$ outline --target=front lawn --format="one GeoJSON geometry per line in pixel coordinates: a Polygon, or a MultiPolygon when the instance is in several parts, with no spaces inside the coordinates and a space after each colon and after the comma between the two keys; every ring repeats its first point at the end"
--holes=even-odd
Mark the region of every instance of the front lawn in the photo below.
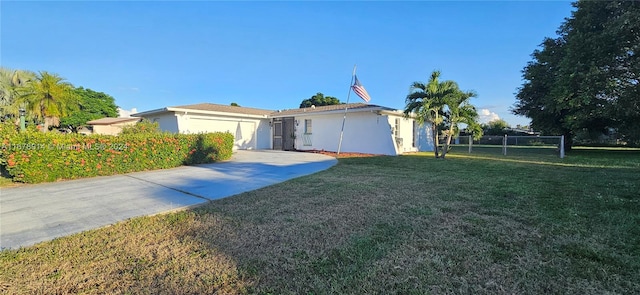
{"type": "Polygon", "coordinates": [[[217,201],[190,211],[134,219],[108,227],[46,242],[25,249],[0,251],[0,291],[7,293],[212,294],[270,293],[275,294],[555,294],[640,294],[640,151],[574,150],[563,160],[553,157],[518,156],[505,157],[491,154],[452,152],[445,161],[433,159],[431,153],[391,157],[345,158],[329,170],[217,201]]]}

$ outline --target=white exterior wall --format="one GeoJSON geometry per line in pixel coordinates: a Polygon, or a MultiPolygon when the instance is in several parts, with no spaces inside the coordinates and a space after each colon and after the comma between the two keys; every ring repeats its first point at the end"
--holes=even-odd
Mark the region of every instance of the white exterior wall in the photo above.
{"type": "Polygon", "coordinates": [[[395,119],[400,117],[400,133],[399,135],[402,139],[402,146],[398,146],[398,153],[413,152],[419,152],[433,151],[433,138],[431,130],[431,123],[427,122],[421,126],[414,118],[404,118],[404,115],[398,111],[397,114],[389,114],[389,123],[395,128],[395,119]]]}
{"type": "Polygon", "coordinates": [[[392,126],[392,131],[394,131],[394,143],[396,144],[396,148],[397,154],[400,154],[408,152],[414,152],[418,151],[417,142],[414,141],[414,119],[410,118],[406,118],[401,113],[396,115],[389,115],[388,118],[390,126],[392,126]],[[399,131],[397,137],[395,133],[396,126],[396,120],[399,120],[399,131]]]}
{"type": "MultiPolygon", "coordinates": [[[[428,123],[423,126],[413,124],[414,118],[405,118],[401,112],[384,112],[380,115],[375,112],[349,112],[346,119],[341,152],[353,152],[392,155],[396,155],[408,152],[433,150],[433,141],[428,123]],[[399,136],[402,140],[402,145],[398,145],[393,132],[396,118],[400,120],[400,132],[399,136]]],[[[250,116],[244,117],[240,114],[221,115],[173,112],[168,112],[144,116],[148,120],[158,122],[161,130],[175,133],[228,132],[234,135],[234,150],[241,149],[272,149],[272,128],[269,123],[270,119],[254,118],[250,116]]],[[[340,131],[344,113],[340,112],[325,114],[309,114],[299,115],[294,118],[297,122],[295,148],[299,150],[318,150],[337,151],[340,138],[340,131]],[[304,134],[305,124],[305,119],[312,119],[312,133],[308,135],[304,134]]]]}
{"type": "Polygon", "coordinates": [[[178,121],[176,117],[173,113],[166,113],[162,114],[156,114],[143,117],[147,119],[152,122],[158,122],[160,130],[175,133],[179,132],[179,126],[178,121]]]}
{"type": "Polygon", "coordinates": [[[416,122],[417,129],[417,150],[423,152],[429,151],[433,151],[434,143],[431,128],[431,123],[426,123],[422,126],[416,122]]]}
{"type": "Polygon", "coordinates": [[[272,145],[272,138],[270,121],[268,118],[263,120],[259,120],[259,122],[257,125],[256,136],[257,134],[256,147],[258,149],[271,149],[272,145]]]}
{"type": "MultiPolygon", "coordinates": [[[[344,131],[341,152],[353,152],[377,154],[392,155],[397,155],[389,121],[386,115],[380,115],[370,112],[355,112],[347,114],[344,131]]],[[[296,116],[295,120],[299,121],[296,127],[296,135],[295,148],[299,150],[318,150],[337,151],[339,143],[343,117],[343,113],[336,113],[332,114],[323,114],[296,116]],[[304,135],[305,119],[312,119],[312,133],[309,135],[304,135]]]]}
{"type": "Polygon", "coordinates": [[[230,132],[234,137],[234,150],[241,149],[250,149],[269,148],[270,144],[270,138],[269,119],[242,118],[230,116],[221,116],[193,114],[180,115],[180,132],[185,133],[216,132],[230,132]]]}
{"type": "Polygon", "coordinates": [[[268,149],[271,145],[271,133],[269,125],[269,119],[246,118],[233,116],[211,115],[204,114],[178,113],[171,112],[163,114],[156,114],[146,117],[151,121],[155,120],[159,123],[161,130],[176,133],[183,133],[187,134],[194,133],[223,132],[228,132],[234,135],[234,150],[241,149],[268,149]]]}

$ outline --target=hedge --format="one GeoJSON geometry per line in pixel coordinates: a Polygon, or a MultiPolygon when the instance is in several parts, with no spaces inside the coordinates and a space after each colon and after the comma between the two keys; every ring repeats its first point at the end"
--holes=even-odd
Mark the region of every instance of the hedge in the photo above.
{"type": "Polygon", "coordinates": [[[116,136],[100,135],[87,136],[76,134],[43,133],[32,130],[18,133],[7,129],[5,124],[0,131],[1,138],[0,161],[5,173],[15,182],[35,183],[125,173],[139,171],[171,168],[184,165],[207,163],[229,159],[232,153],[233,135],[228,133],[176,134],[167,133],[133,134],[116,136]]]}

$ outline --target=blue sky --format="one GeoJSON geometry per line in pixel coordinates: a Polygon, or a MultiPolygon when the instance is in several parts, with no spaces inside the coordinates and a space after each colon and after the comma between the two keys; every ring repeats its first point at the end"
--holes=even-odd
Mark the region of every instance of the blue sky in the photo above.
{"type": "MultiPolygon", "coordinates": [[[[0,4],[0,64],[5,67],[57,73],[75,85],[111,94],[121,108],[142,111],[164,107],[205,102],[224,104],[235,102],[243,106],[270,109],[296,109],[302,100],[320,92],[346,101],[353,66],[357,63],[357,76],[372,98],[370,103],[402,109],[412,81],[426,81],[433,70],[441,70],[443,79],[457,81],[463,90],[475,90],[479,96],[471,101],[488,117],[496,115],[513,125],[529,123],[528,119],[511,115],[509,109],[515,102],[514,94],[522,83],[521,71],[545,36],[553,37],[560,24],[573,11],[570,2],[549,1],[395,2],[331,2],[309,1],[292,2],[144,1],[23,2],[3,0],[0,4]]],[[[360,98],[351,93],[350,102],[360,102],[360,98]]]]}

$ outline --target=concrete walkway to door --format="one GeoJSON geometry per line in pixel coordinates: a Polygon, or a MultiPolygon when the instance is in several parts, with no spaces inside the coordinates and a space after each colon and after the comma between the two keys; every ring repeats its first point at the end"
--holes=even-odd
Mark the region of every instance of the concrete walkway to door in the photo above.
{"type": "Polygon", "coordinates": [[[0,249],[18,248],[76,233],[105,226],[134,217],[150,215],[188,208],[218,199],[267,186],[327,169],[338,162],[335,158],[312,153],[260,150],[256,151],[236,151],[230,161],[194,166],[184,166],[172,169],[142,172],[118,175],[0,189],[0,249]]]}

